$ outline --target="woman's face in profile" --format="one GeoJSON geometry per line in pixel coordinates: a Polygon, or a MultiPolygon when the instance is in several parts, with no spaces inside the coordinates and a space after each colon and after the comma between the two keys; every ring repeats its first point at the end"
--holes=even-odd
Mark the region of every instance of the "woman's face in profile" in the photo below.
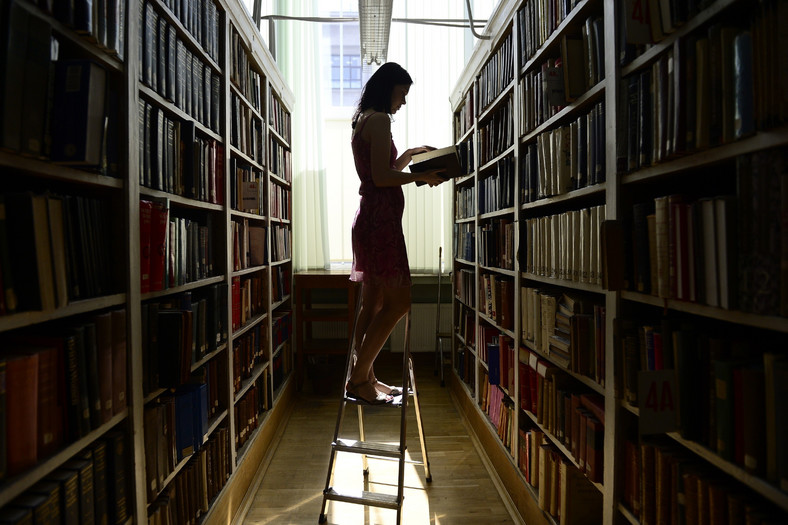
{"type": "Polygon", "coordinates": [[[410,86],[405,84],[399,84],[395,85],[392,91],[391,108],[391,115],[395,114],[400,108],[402,106],[406,104],[406,98],[408,94],[410,86]]]}

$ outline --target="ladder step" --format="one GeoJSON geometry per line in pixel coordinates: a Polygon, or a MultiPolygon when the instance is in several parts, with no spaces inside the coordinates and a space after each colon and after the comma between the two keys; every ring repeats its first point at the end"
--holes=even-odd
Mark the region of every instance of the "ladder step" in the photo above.
{"type": "Polygon", "coordinates": [[[331,445],[337,451],[356,453],[377,456],[389,457],[394,458],[398,458],[402,456],[402,452],[399,445],[392,445],[381,443],[368,442],[345,439],[339,439],[331,445]]]}
{"type": "Polygon", "coordinates": [[[365,491],[361,491],[342,493],[336,491],[332,486],[324,491],[324,495],[327,500],[341,501],[349,503],[373,506],[391,509],[399,509],[401,504],[396,495],[376,493],[365,491]]]}

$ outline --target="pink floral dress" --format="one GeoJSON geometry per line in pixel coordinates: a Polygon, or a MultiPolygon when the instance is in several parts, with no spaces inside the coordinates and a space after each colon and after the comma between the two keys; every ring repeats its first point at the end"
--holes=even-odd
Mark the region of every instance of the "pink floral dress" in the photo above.
{"type": "MultiPolygon", "coordinates": [[[[350,277],[352,281],[368,283],[375,286],[399,287],[410,286],[411,280],[406,248],[402,227],[402,219],[404,208],[404,196],[401,186],[377,187],[373,182],[371,170],[371,144],[360,136],[368,117],[358,123],[359,127],[351,142],[357,172],[361,182],[359,192],[360,196],[360,204],[353,223],[352,232],[353,264],[350,277]]],[[[397,150],[392,139],[390,163],[393,169],[397,156],[397,150]]]]}

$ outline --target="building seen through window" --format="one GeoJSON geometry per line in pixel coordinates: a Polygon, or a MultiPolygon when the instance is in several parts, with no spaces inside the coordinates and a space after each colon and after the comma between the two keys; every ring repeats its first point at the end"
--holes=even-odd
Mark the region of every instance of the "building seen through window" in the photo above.
{"type": "MultiPolygon", "coordinates": [[[[371,74],[371,68],[362,66],[360,50],[360,35],[358,23],[324,23],[323,28],[323,48],[331,54],[328,58],[330,75],[329,88],[331,92],[331,106],[355,106],[360,96],[362,87],[371,74]]],[[[330,17],[358,17],[357,11],[339,11],[330,13],[330,17]]]]}

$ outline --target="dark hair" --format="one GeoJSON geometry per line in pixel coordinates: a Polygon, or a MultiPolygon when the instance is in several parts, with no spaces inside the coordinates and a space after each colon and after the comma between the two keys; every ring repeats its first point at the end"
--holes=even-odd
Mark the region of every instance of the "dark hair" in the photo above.
{"type": "Polygon", "coordinates": [[[352,120],[352,127],[355,128],[359,118],[364,111],[371,108],[377,111],[391,113],[391,99],[394,86],[399,85],[405,85],[409,86],[414,82],[407,71],[398,64],[393,62],[388,62],[379,67],[368,80],[363,89],[352,120]]]}

